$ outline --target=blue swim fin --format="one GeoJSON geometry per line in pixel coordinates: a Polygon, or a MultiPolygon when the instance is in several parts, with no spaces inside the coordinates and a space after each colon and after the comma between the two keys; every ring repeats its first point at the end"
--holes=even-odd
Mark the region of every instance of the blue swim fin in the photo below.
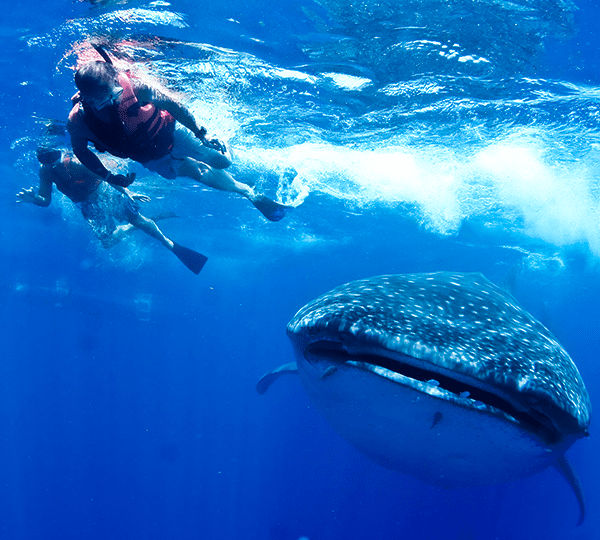
{"type": "Polygon", "coordinates": [[[280,221],[286,214],[286,212],[289,207],[285,205],[276,202],[263,195],[259,195],[251,202],[269,221],[280,221]]]}
{"type": "Polygon", "coordinates": [[[193,250],[180,245],[174,242],[173,252],[186,267],[196,274],[199,274],[207,260],[206,256],[193,250]]]}

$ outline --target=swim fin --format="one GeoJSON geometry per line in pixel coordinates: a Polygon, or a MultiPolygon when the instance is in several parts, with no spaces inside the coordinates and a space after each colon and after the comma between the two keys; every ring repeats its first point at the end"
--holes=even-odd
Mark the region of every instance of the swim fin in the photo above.
{"type": "Polygon", "coordinates": [[[206,256],[193,250],[180,245],[175,242],[172,251],[186,267],[196,274],[199,274],[207,260],[206,256]]]}
{"type": "Polygon", "coordinates": [[[289,207],[285,205],[276,202],[263,195],[258,195],[251,203],[269,220],[275,222],[281,220],[285,216],[286,212],[289,207]]]}

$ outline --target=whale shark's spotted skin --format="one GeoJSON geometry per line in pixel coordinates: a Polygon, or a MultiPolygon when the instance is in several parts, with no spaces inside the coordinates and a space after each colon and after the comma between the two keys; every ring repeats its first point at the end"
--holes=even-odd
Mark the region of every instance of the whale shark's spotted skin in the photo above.
{"type": "Polygon", "coordinates": [[[427,274],[389,275],[355,281],[336,288],[303,306],[288,324],[288,334],[294,346],[295,360],[266,373],[257,384],[257,391],[264,394],[274,381],[288,373],[298,374],[310,399],[342,437],[380,464],[436,484],[450,487],[503,482],[537,473],[549,466],[555,466],[572,486],[580,507],[580,524],[586,512],[582,488],[564,453],[576,439],[587,435],[591,406],[584,384],[571,358],[546,328],[516,304],[515,300],[481,275],[443,272],[427,274]]]}
{"type": "Polygon", "coordinates": [[[552,423],[560,436],[580,436],[586,433],[590,420],[590,400],[577,369],[566,352],[546,328],[516,304],[513,298],[479,274],[439,272],[428,274],[387,275],[355,281],[336,288],[305,305],[288,324],[288,332],[292,338],[308,342],[322,340],[342,342],[347,349],[354,344],[402,354],[477,381],[526,408],[536,410],[552,423]]]}

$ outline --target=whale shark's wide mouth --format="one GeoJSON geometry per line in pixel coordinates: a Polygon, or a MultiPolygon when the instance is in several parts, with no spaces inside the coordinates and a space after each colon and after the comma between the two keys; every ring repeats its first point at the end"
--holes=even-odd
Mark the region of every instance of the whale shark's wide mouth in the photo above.
{"type": "Polygon", "coordinates": [[[458,405],[497,414],[514,423],[518,424],[525,430],[535,435],[549,445],[558,443],[562,437],[550,418],[540,411],[511,400],[505,392],[499,391],[474,379],[442,369],[438,370],[432,365],[415,358],[391,351],[368,350],[370,352],[350,353],[341,343],[332,341],[317,341],[307,345],[304,351],[304,356],[309,363],[314,364],[321,360],[326,360],[335,364],[348,365],[361,369],[366,369],[378,375],[412,387],[416,390],[421,391],[438,398],[454,401],[458,405]]]}

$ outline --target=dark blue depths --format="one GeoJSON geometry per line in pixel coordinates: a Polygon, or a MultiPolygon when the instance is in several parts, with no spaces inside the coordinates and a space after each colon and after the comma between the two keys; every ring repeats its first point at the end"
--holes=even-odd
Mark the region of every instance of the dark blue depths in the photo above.
{"type": "MultiPolygon", "coordinates": [[[[466,539],[593,538],[599,528],[600,484],[594,423],[591,438],[575,445],[568,455],[583,481],[589,512],[585,525],[576,529],[577,505],[565,482],[552,470],[509,485],[447,491],[378,467],[337,437],[309,403],[297,379],[283,379],[262,397],[253,388],[262,373],[293,358],[284,330],[291,315],[308,300],[345,281],[385,273],[447,270],[478,271],[504,287],[556,334],[579,367],[594,404],[600,390],[597,362],[600,290],[597,257],[581,240],[560,248],[519,231],[490,226],[478,215],[465,219],[455,231],[432,231],[410,208],[376,201],[355,206],[326,192],[313,192],[285,222],[268,224],[245,202],[226,195],[149,182],[153,210],[174,210],[183,217],[164,222],[164,228],[177,239],[210,255],[208,265],[198,278],[185,270],[170,254],[140,235],[106,253],[100,248],[76,212],[58,198],[49,210],[14,205],[14,191],[35,181],[31,152],[39,126],[29,112],[41,117],[65,115],[72,86],[67,69],[55,67],[75,36],[58,33],[48,48],[26,44],[72,17],[100,18],[120,6],[54,5],[42,16],[32,16],[30,6],[15,6],[2,31],[9,39],[0,61],[4,75],[0,90],[5,109],[0,150],[1,291],[0,326],[4,352],[0,376],[0,539],[295,539],[431,538],[466,539]],[[536,267],[525,254],[541,253],[548,264],[536,267]]],[[[293,3],[242,7],[242,3],[206,7],[206,26],[158,27],[161,34],[247,52],[276,65],[294,68],[306,62],[306,51],[289,36],[303,35],[327,44],[344,25],[318,26],[315,18],[332,16],[311,3],[309,13],[293,3]],[[243,32],[227,22],[228,17],[240,21],[243,32]],[[265,45],[248,39],[248,34],[265,38],[265,45]]],[[[597,13],[583,1],[575,15],[575,34],[549,41],[536,68],[544,77],[598,84],[597,41],[590,25],[597,13]]],[[[322,116],[314,128],[330,143],[335,131],[322,116]]],[[[191,2],[164,9],[200,17],[191,2]]],[[[372,96],[353,104],[361,114],[375,103],[372,96]]],[[[375,62],[361,73],[385,79],[375,62]]],[[[316,105],[337,107],[338,95],[331,95],[316,105]]],[[[366,139],[377,126],[364,126],[366,139]]],[[[251,148],[251,136],[240,141],[251,148]]],[[[274,134],[271,143],[283,144],[274,134]]]]}

